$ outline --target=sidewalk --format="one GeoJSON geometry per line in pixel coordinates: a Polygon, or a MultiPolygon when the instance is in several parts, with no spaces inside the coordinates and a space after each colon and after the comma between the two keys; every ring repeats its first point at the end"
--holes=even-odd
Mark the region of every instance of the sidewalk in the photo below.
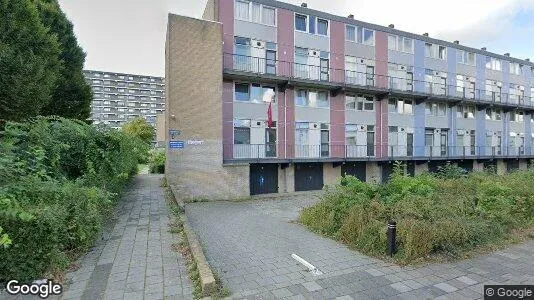
{"type": "Polygon", "coordinates": [[[104,232],[102,240],[98,242],[93,251],[81,258],[79,262],[81,268],[67,275],[68,286],[60,299],[192,299],[193,288],[188,276],[184,260],[179,253],[172,250],[171,245],[179,242],[180,236],[169,232],[169,211],[165,202],[164,191],[161,185],[163,176],[157,175],[140,175],[135,178],[118,206],[116,217],[111,227],[104,232]]]}

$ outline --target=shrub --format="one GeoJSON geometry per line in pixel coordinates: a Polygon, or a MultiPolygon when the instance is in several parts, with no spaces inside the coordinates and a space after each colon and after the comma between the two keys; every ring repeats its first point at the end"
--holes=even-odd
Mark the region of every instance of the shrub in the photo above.
{"type": "Polygon", "coordinates": [[[149,167],[150,173],[154,173],[163,174],[165,173],[165,167],[166,155],[164,150],[153,150],[150,155],[149,162],[149,167]]]}
{"type": "Polygon", "coordinates": [[[397,221],[397,234],[398,252],[395,258],[402,262],[408,262],[423,259],[439,253],[453,258],[478,247],[505,240],[514,229],[529,228],[534,225],[534,188],[531,183],[534,179],[534,170],[522,171],[500,176],[487,173],[466,173],[448,165],[435,175],[426,173],[415,177],[404,176],[401,172],[395,171],[388,183],[378,186],[360,182],[351,177],[343,177],[337,185],[326,189],[323,199],[315,205],[305,209],[301,215],[301,222],[313,230],[340,240],[348,245],[371,255],[384,256],[387,252],[387,222],[392,219],[397,221]]]}
{"type": "Polygon", "coordinates": [[[26,123],[7,123],[0,142],[0,222],[3,232],[11,241],[9,247],[0,251],[0,283],[9,279],[28,280],[50,276],[54,271],[65,269],[76,254],[85,250],[92,246],[116,200],[121,191],[130,178],[136,171],[139,155],[146,149],[136,138],[118,131],[98,129],[82,122],[58,118],[38,118],[26,123]]]}

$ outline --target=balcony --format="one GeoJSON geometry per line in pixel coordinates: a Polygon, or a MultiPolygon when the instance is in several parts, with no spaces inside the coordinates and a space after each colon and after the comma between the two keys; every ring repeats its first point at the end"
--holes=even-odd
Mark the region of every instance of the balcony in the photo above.
{"type": "Polygon", "coordinates": [[[225,78],[237,80],[256,80],[260,77],[262,81],[284,84],[290,83],[306,87],[324,88],[335,91],[344,90],[351,92],[363,92],[376,95],[390,94],[394,96],[423,99],[430,99],[457,102],[461,101],[476,104],[482,104],[513,107],[534,110],[534,96],[528,97],[505,93],[454,85],[381,75],[342,69],[335,69],[328,66],[312,65],[225,53],[223,59],[224,74],[225,78]]]}
{"type": "Polygon", "coordinates": [[[225,162],[263,162],[267,163],[308,162],[312,161],[323,162],[366,161],[411,160],[451,160],[476,159],[521,158],[534,158],[534,148],[520,147],[476,146],[424,146],[420,147],[396,145],[392,146],[362,145],[334,145],[325,143],[320,145],[288,145],[273,143],[267,144],[227,144],[223,145],[224,158],[225,162]]]}

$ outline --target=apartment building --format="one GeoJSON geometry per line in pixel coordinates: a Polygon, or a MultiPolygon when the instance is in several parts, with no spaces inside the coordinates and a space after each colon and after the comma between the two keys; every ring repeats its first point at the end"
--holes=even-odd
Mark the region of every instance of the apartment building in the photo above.
{"type": "Polygon", "coordinates": [[[525,167],[533,156],[534,64],[527,59],[520,59],[462,45],[458,41],[450,42],[395,29],[393,25],[383,26],[357,21],[353,16],[341,17],[308,8],[306,4],[298,6],[271,0],[209,0],[202,20],[169,14],[166,47],[167,129],[181,132],[177,138],[185,147],[178,149],[168,146],[167,176],[170,182],[178,186],[185,196],[221,199],[258,194],[316,190],[333,183],[345,173],[366,181],[383,182],[391,175],[394,161],[404,161],[408,175],[426,171],[435,172],[448,161],[469,170],[495,169],[500,173],[525,167]]]}
{"type": "Polygon", "coordinates": [[[128,74],[88,70],[84,70],[84,74],[88,83],[92,87],[94,98],[91,107],[91,120],[96,124],[105,124],[116,129],[120,129],[125,123],[139,117],[145,118],[152,126],[156,127],[156,121],[157,115],[162,115],[165,111],[165,85],[164,78],[158,77],[128,74]]]}

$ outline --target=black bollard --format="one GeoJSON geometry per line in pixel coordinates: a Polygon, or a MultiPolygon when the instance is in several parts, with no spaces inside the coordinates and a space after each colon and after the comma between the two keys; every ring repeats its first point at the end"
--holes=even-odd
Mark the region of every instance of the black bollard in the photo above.
{"type": "Polygon", "coordinates": [[[392,220],[388,222],[388,231],[387,235],[388,241],[388,252],[391,258],[396,252],[396,222],[392,220]]]}

